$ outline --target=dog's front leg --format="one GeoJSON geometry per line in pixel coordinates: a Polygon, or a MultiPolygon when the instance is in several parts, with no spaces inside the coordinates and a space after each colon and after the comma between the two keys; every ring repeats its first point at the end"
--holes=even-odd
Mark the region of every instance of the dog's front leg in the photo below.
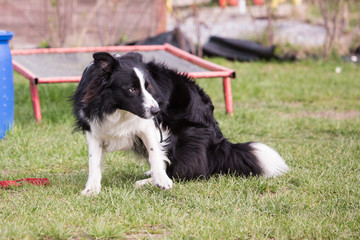
{"type": "Polygon", "coordinates": [[[155,126],[151,120],[150,126],[143,131],[143,132],[139,135],[147,149],[149,157],[149,161],[151,168],[150,173],[151,171],[151,179],[148,179],[148,181],[141,181],[137,183],[138,187],[142,185],[142,183],[149,182],[163,189],[168,189],[172,188],[173,184],[172,180],[167,176],[166,171],[166,166],[165,161],[169,161],[165,153],[162,148],[157,135],[157,130],[155,126]]]}
{"type": "Polygon", "coordinates": [[[85,189],[82,192],[83,195],[95,195],[99,193],[101,189],[101,178],[103,162],[103,149],[102,142],[98,139],[94,137],[91,133],[87,131],[86,134],[88,144],[89,164],[89,174],[85,189]]]}

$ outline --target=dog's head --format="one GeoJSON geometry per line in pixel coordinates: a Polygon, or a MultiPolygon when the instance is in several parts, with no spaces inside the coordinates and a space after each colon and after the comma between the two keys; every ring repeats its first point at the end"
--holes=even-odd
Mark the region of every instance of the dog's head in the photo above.
{"type": "Polygon", "coordinates": [[[104,104],[104,113],[110,113],[118,109],[124,110],[132,113],[142,118],[149,119],[156,115],[160,112],[159,104],[153,97],[151,94],[151,77],[146,69],[146,65],[142,59],[142,55],[137,53],[129,53],[121,57],[113,56],[111,54],[104,52],[93,53],[94,61],[83,74],[83,78],[88,77],[91,79],[89,83],[85,88],[85,93],[82,100],[85,104],[90,105],[95,103],[104,104]]]}

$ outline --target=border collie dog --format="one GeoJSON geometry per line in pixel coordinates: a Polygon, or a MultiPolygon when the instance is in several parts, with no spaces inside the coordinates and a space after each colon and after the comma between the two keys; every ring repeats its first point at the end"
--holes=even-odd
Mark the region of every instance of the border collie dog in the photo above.
{"type": "Polygon", "coordinates": [[[84,70],[81,81],[72,97],[74,114],[76,118],[76,128],[85,132],[88,144],[89,160],[89,174],[85,189],[81,193],[87,195],[100,193],[104,152],[119,150],[133,150],[144,154],[148,159],[151,168],[149,172],[150,178],[135,182],[138,187],[150,183],[163,189],[170,189],[173,185],[173,180],[179,179],[186,180],[201,178],[206,178],[214,174],[235,174],[241,176],[260,176],[273,177],[289,171],[285,162],[276,151],[264,144],[252,142],[235,144],[228,141],[223,135],[213,115],[214,107],[208,95],[190,78],[156,62],[144,62],[141,54],[132,52],[122,56],[117,55],[113,56],[105,52],[93,53],[94,61],[84,70]]]}

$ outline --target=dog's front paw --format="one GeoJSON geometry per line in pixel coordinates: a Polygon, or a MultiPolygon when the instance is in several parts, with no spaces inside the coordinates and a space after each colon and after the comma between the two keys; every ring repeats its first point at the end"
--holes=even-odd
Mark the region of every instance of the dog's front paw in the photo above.
{"type": "Polygon", "coordinates": [[[86,187],[81,193],[82,195],[87,196],[92,196],[97,195],[99,194],[101,189],[101,185],[95,185],[93,186],[86,186],[86,187]]]}
{"type": "Polygon", "coordinates": [[[173,184],[173,181],[167,176],[166,172],[153,172],[152,175],[153,184],[158,187],[166,190],[172,188],[173,184]]]}

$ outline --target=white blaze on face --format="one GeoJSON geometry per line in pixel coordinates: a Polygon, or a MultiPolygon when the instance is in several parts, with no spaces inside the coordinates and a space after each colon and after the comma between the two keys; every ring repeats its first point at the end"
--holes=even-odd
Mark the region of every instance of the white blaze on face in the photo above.
{"type": "Polygon", "coordinates": [[[159,107],[158,103],[155,100],[150,93],[146,90],[145,85],[145,79],[144,75],[139,69],[135,67],[134,70],[140,82],[141,90],[143,97],[143,105],[145,113],[145,117],[147,118],[151,118],[152,116],[151,112],[150,114],[150,109],[153,107],[159,107]]]}

